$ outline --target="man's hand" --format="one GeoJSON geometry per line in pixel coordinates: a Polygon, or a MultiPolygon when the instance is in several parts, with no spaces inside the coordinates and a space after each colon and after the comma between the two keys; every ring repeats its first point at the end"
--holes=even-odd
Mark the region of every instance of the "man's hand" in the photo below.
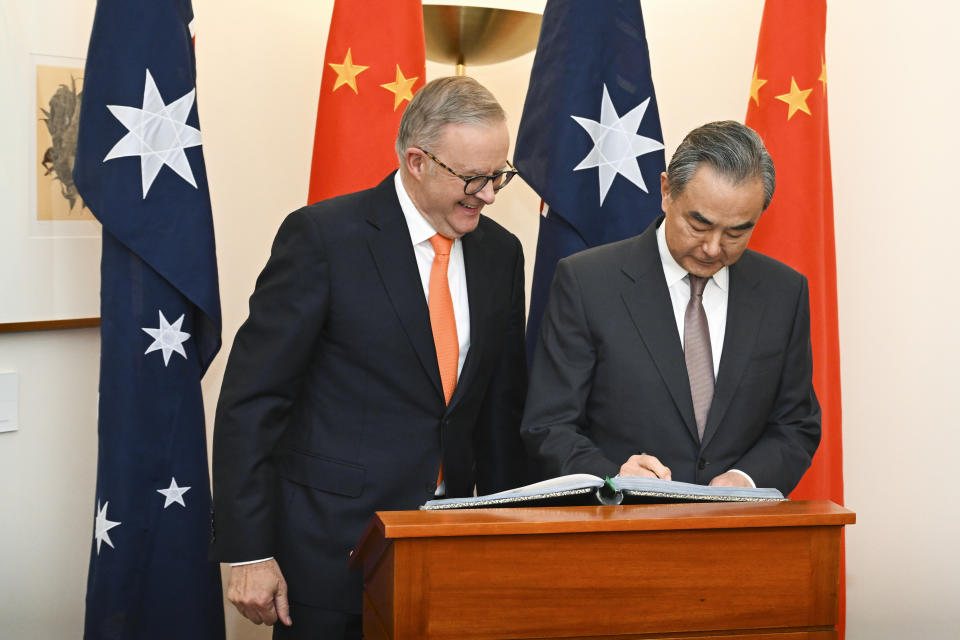
{"type": "Polygon", "coordinates": [[[665,466],[654,456],[646,454],[638,454],[630,457],[620,468],[619,475],[624,476],[635,476],[654,477],[666,480],[671,480],[671,472],[669,468],[665,466]]]}
{"type": "Polygon", "coordinates": [[[743,474],[732,471],[728,471],[713,478],[709,484],[709,486],[731,487],[744,487],[751,488],[753,486],[747,478],[743,474]]]}
{"type": "Polygon", "coordinates": [[[287,586],[277,563],[273,558],[266,561],[232,567],[227,592],[227,596],[242,615],[257,624],[273,625],[279,619],[286,626],[292,626],[287,595],[287,586]]]}

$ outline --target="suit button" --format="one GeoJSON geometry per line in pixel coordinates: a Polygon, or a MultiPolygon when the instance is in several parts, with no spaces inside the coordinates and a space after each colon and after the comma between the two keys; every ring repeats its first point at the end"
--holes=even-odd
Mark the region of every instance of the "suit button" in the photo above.
{"type": "Polygon", "coordinates": [[[702,458],[698,460],[698,469],[700,470],[704,470],[705,468],[709,463],[709,462],[702,458]]]}

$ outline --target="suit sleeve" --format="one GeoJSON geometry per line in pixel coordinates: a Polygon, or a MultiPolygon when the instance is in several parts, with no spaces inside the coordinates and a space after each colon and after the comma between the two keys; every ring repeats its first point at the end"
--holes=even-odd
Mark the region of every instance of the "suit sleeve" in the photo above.
{"type": "Polygon", "coordinates": [[[576,473],[587,473],[599,476],[614,476],[619,472],[620,464],[608,459],[589,437],[590,426],[587,422],[587,402],[591,391],[597,356],[584,306],[580,284],[577,280],[575,271],[567,260],[560,260],[554,277],[531,370],[531,376],[521,433],[529,452],[539,463],[542,474],[547,477],[576,473]]]}
{"type": "Polygon", "coordinates": [[[290,409],[298,393],[325,316],[328,297],[328,267],[319,231],[315,223],[302,210],[290,215],[281,226],[273,245],[271,255],[259,278],[250,302],[250,315],[236,335],[227,365],[216,413],[213,444],[213,499],[214,503],[212,557],[222,562],[239,562],[274,556],[276,552],[274,541],[275,509],[278,488],[272,453],[288,425],[290,409]]]}
{"type": "Polygon", "coordinates": [[[796,313],[790,335],[775,402],[763,434],[732,467],[748,474],[760,487],[776,487],[785,495],[793,490],[809,467],[820,441],[821,431],[821,411],[812,383],[812,352],[810,338],[810,313],[808,283],[802,275],[796,303],[796,313]]]}
{"type": "Polygon", "coordinates": [[[528,484],[534,477],[519,431],[527,388],[527,369],[524,336],[525,320],[524,259],[521,244],[514,238],[515,255],[510,286],[510,305],[503,345],[479,414],[474,436],[477,470],[476,477],[478,494],[484,495],[528,484]]]}

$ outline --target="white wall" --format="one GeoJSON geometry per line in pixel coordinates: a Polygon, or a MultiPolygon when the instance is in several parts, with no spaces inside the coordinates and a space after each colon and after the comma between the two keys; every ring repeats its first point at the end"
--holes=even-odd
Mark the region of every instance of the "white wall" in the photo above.
{"type": "MultiPolygon", "coordinates": [[[[858,513],[858,524],[847,530],[849,639],[953,638],[960,626],[956,603],[960,590],[960,518],[951,473],[960,441],[960,424],[952,400],[959,377],[952,369],[960,360],[959,306],[952,276],[956,206],[952,188],[953,152],[960,142],[952,116],[959,97],[954,66],[960,55],[954,30],[960,11],[952,2],[833,0],[828,15],[827,54],[837,237],[844,424],[846,503],[858,513]]],[[[280,220],[305,200],[316,100],[332,0],[286,0],[265,5],[251,0],[194,0],[198,23],[199,103],[218,242],[226,346],[246,313],[246,301],[280,220]]],[[[97,357],[96,331],[0,335],[0,368],[21,372],[21,431],[0,437],[0,637],[65,638],[80,636],[94,476],[97,357]]],[[[710,119],[743,119],[763,0],[647,0],[644,9],[666,146],[671,151],[687,130],[710,119]]],[[[501,98],[516,132],[533,54],[510,62],[467,70],[501,98]]],[[[521,237],[529,261],[535,254],[538,198],[517,182],[501,194],[491,214],[521,237]]],[[[227,353],[225,346],[204,382],[208,413],[212,413],[227,353]]],[[[269,637],[228,611],[229,636],[234,640],[269,637]]],[[[428,63],[428,77],[448,74],[448,67],[428,63]]],[[[543,0],[511,3],[517,8],[542,6],[543,0]]],[[[6,153],[1,173],[17,158],[6,153]]]]}
{"type": "Polygon", "coordinates": [[[57,640],[82,636],[83,604],[92,532],[93,504],[96,477],[97,433],[96,421],[99,348],[99,333],[94,329],[23,334],[0,334],[0,370],[15,370],[19,373],[20,431],[0,434],[0,639],[57,640]]]}
{"type": "MultiPolygon", "coordinates": [[[[99,334],[95,329],[0,335],[0,371],[16,371],[19,376],[19,431],[0,433],[0,639],[37,638],[43,640],[80,637],[92,527],[96,453],[99,334]]],[[[0,253],[0,317],[11,318],[6,292],[17,290],[17,283],[28,270],[39,281],[53,287],[41,265],[27,261],[16,246],[25,225],[30,198],[28,176],[32,166],[29,143],[35,135],[35,123],[30,114],[33,106],[32,54],[75,58],[84,56],[93,12],[92,3],[59,2],[57,18],[44,25],[42,8],[29,0],[3,0],[0,4],[0,253]]],[[[50,252],[51,262],[63,256],[50,252]]]]}
{"type": "Polygon", "coordinates": [[[847,503],[858,512],[858,524],[848,532],[850,638],[956,638],[960,632],[960,522],[954,472],[960,440],[960,420],[956,407],[960,345],[960,305],[954,292],[956,192],[958,133],[955,116],[960,90],[952,80],[960,53],[955,27],[960,12],[953,2],[920,2],[835,3],[828,15],[828,44],[840,307],[846,492],[847,503]]]}

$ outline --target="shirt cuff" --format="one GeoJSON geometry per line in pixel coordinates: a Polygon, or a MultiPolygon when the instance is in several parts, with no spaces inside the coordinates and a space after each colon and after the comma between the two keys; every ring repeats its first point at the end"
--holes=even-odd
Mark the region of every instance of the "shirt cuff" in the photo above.
{"type": "Polygon", "coordinates": [[[268,557],[262,559],[247,561],[230,563],[230,566],[234,567],[238,566],[242,566],[252,564],[269,561],[273,559],[273,557],[268,557]]]}
{"type": "Polygon", "coordinates": [[[736,469],[730,469],[729,471],[739,474],[746,478],[750,484],[751,487],[756,488],[756,484],[750,476],[746,473],[740,470],[736,469]]]}

